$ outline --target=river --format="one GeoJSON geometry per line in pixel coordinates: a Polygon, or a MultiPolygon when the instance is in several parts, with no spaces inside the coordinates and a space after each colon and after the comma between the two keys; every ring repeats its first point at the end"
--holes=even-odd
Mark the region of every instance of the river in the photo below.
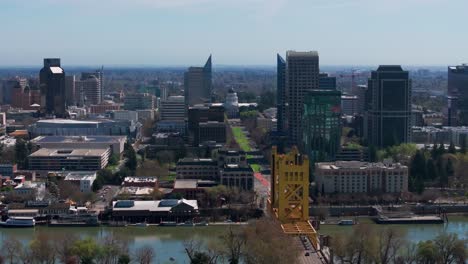
{"type": "MultiPolygon", "coordinates": [[[[83,237],[91,237],[97,239],[113,232],[126,238],[130,243],[130,248],[132,249],[146,245],[152,246],[156,252],[156,256],[154,262],[163,264],[188,263],[183,246],[184,240],[193,239],[201,240],[205,242],[215,242],[218,237],[225,232],[228,227],[224,226],[190,227],[96,227],[74,228],[70,227],[66,228],[37,226],[33,229],[0,229],[0,240],[2,241],[10,237],[14,237],[27,244],[34,236],[37,232],[44,232],[52,234],[65,234],[76,233],[83,237]],[[170,261],[171,257],[175,261],[170,261]]],[[[446,225],[438,224],[416,225],[393,225],[397,228],[405,232],[407,239],[414,242],[431,239],[441,232],[445,232],[457,233],[460,238],[468,239],[468,217],[458,216],[449,217],[449,221],[446,225]]],[[[322,225],[319,232],[325,234],[331,235],[341,232],[352,232],[352,226],[322,225]]],[[[374,224],[368,219],[359,219],[361,223],[374,224]]],[[[375,225],[379,228],[383,228],[390,225],[375,225]]]]}

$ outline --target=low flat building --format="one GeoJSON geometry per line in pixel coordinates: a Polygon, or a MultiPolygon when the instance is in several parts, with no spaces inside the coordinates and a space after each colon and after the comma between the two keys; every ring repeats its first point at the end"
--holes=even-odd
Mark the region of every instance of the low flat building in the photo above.
{"type": "Polygon", "coordinates": [[[109,120],[105,119],[93,120],[83,120],[61,119],[43,119],[45,120],[40,120],[28,127],[29,134],[34,137],[43,135],[44,136],[50,136],[54,135],[61,136],[77,136],[100,135],[113,135],[134,136],[137,128],[134,122],[127,120],[109,120]]]}
{"type": "Polygon", "coordinates": [[[399,193],[408,191],[408,167],[397,163],[372,163],[356,161],[338,161],[334,162],[315,163],[315,174],[318,191],[326,194],[337,193],[399,193]]]}
{"type": "Polygon", "coordinates": [[[199,214],[198,208],[198,204],[196,200],[187,200],[183,199],[179,200],[173,199],[166,199],[168,200],[145,201],[117,200],[112,203],[112,209],[111,218],[115,221],[140,222],[154,223],[167,222],[169,221],[174,222],[182,222],[192,219],[199,214]]]}
{"type": "Polygon", "coordinates": [[[218,162],[218,167],[222,167],[226,164],[238,164],[242,166],[247,166],[246,152],[241,150],[227,149],[219,149],[216,153],[216,158],[218,162]]]}
{"type": "Polygon", "coordinates": [[[122,181],[122,186],[127,187],[144,187],[157,188],[158,186],[158,182],[157,177],[146,177],[141,176],[137,177],[133,176],[135,177],[125,177],[123,183],[122,181]]]}
{"type": "Polygon", "coordinates": [[[174,187],[172,193],[179,194],[184,198],[187,199],[200,199],[200,195],[204,195],[206,192],[207,188],[213,187],[218,185],[216,182],[212,181],[203,180],[195,179],[176,179],[174,183],[174,187]]]}
{"type": "Polygon", "coordinates": [[[223,168],[220,173],[220,179],[221,184],[231,188],[234,187],[238,188],[242,190],[253,190],[254,186],[254,173],[253,169],[249,166],[240,166],[237,164],[226,164],[223,168]]]}
{"type": "Polygon", "coordinates": [[[92,186],[97,177],[96,173],[84,172],[70,172],[65,176],[64,180],[70,182],[74,184],[80,188],[80,192],[91,192],[92,190],[92,186]]]}
{"type": "Polygon", "coordinates": [[[194,179],[211,180],[215,181],[219,179],[219,170],[217,162],[212,159],[188,158],[183,158],[178,161],[176,165],[176,169],[177,179],[194,179]]]}
{"type": "Polygon", "coordinates": [[[110,152],[110,148],[104,149],[52,149],[42,148],[37,151],[29,155],[29,169],[41,171],[47,170],[52,171],[68,170],[69,171],[95,171],[100,170],[106,167],[108,163],[110,152]]]}
{"type": "Polygon", "coordinates": [[[21,183],[16,186],[13,191],[15,195],[27,198],[28,197],[34,199],[41,199],[44,197],[45,193],[45,183],[43,182],[33,182],[28,181],[21,183]]]}
{"type": "Polygon", "coordinates": [[[105,149],[110,147],[113,154],[122,154],[124,150],[124,146],[127,140],[127,138],[123,136],[40,136],[31,140],[31,143],[36,146],[41,148],[60,149],[105,149]]]}

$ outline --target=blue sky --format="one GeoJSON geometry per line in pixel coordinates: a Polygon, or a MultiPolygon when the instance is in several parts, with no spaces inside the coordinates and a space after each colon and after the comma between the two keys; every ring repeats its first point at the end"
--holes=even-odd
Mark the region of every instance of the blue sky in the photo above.
{"type": "Polygon", "coordinates": [[[365,65],[388,64],[421,65],[444,65],[468,62],[468,29],[466,21],[468,1],[464,0],[0,0],[0,65],[41,65],[43,57],[60,57],[65,65],[202,65],[211,52],[214,64],[243,65],[274,65],[276,53],[284,54],[286,50],[318,50],[322,65],[365,65]]]}

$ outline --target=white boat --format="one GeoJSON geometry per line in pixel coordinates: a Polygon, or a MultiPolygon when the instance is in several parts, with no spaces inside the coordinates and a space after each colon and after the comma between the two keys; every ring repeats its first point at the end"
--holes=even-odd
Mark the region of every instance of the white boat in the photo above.
{"type": "Polygon", "coordinates": [[[34,227],[35,225],[35,221],[33,217],[13,217],[8,219],[4,222],[0,222],[0,225],[4,227],[34,227]]]}
{"type": "Polygon", "coordinates": [[[344,219],[346,220],[340,220],[339,225],[352,225],[356,224],[354,220],[344,219]]]}
{"type": "Polygon", "coordinates": [[[150,225],[148,223],[144,222],[140,223],[136,223],[135,226],[138,227],[147,227],[150,225]]]}

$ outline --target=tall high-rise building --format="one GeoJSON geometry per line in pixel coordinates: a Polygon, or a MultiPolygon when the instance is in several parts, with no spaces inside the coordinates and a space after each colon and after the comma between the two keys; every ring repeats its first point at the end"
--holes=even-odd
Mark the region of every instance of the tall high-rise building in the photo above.
{"type": "Polygon", "coordinates": [[[125,110],[135,110],[154,109],[155,107],[155,96],[151,94],[147,93],[138,93],[134,94],[127,94],[124,99],[124,106],[123,106],[125,110]]]}
{"type": "Polygon", "coordinates": [[[185,99],[186,107],[192,106],[198,104],[207,103],[211,103],[212,91],[212,60],[210,55],[207,61],[203,67],[189,67],[188,71],[184,75],[184,83],[185,99]]]}
{"type": "Polygon", "coordinates": [[[182,96],[170,96],[166,99],[168,100],[161,101],[161,110],[160,108],[161,116],[161,120],[166,121],[184,121],[186,117],[186,111],[184,101],[184,97],[182,96]]]}
{"type": "Polygon", "coordinates": [[[19,86],[23,89],[27,86],[28,82],[28,80],[24,78],[16,77],[14,78],[2,81],[0,84],[1,91],[0,92],[0,103],[5,104],[11,104],[13,100],[13,94],[14,88],[19,86]]]}
{"type": "Polygon", "coordinates": [[[336,77],[329,76],[329,74],[327,73],[320,73],[319,76],[319,89],[328,90],[337,90],[336,77]]]}
{"type": "Polygon", "coordinates": [[[41,102],[40,106],[43,112],[48,115],[54,115],[58,117],[63,117],[66,115],[65,102],[66,98],[65,89],[65,71],[60,67],[60,58],[45,58],[44,61],[44,67],[40,71],[40,80],[41,102]]]}
{"type": "Polygon", "coordinates": [[[304,110],[302,122],[303,128],[303,147],[308,156],[313,162],[322,161],[329,161],[334,159],[340,147],[341,133],[341,111],[340,107],[341,101],[341,92],[336,90],[313,90],[307,92],[304,101],[304,110]]]}
{"type": "Polygon", "coordinates": [[[468,65],[466,64],[455,66],[448,66],[448,93],[449,107],[448,111],[449,115],[449,125],[468,125],[468,65]]]}
{"type": "Polygon", "coordinates": [[[75,88],[79,94],[80,105],[86,105],[99,104],[102,100],[102,96],[101,83],[99,79],[95,75],[87,73],[82,73],[82,77],[79,81],[75,81],[75,88]]]}
{"type": "Polygon", "coordinates": [[[70,75],[65,77],[66,102],[67,106],[72,106],[77,104],[79,100],[79,92],[77,92],[75,82],[75,75],[70,75]]]}
{"type": "Polygon", "coordinates": [[[103,66],[102,68],[93,72],[82,72],[82,79],[88,79],[91,75],[95,76],[98,80],[99,81],[100,93],[100,98],[104,98],[104,93],[103,95],[104,87],[104,82],[103,66]]]}
{"type": "Polygon", "coordinates": [[[381,148],[400,144],[410,142],[411,138],[411,82],[408,71],[404,71],[399,65],[381,65],[376,71],[372,71],[371,77],[368,81],[368,87],[366,99],[367,101],[367,128],[365,131],[369,144],[381,148]]]}
{"type": "Polygon", "coordinates": [[[304,109],[304,98],[308,91],[319,89],[319,57],[316,51],[303,52],[287,51],[286,56],[286,62],[278,55],[277,61],[278,63],[278,97],[283,97],[282,101],[278,101],[279,105],[284,107],[286,113],[280,113],[285,118],[280,121],[281,130],[288,131],[288,136],[290,143],[300,146],[302,143],[302,117],[304,109]]]}
{"type": "Polygon", "coordinates": [[[287,99],[286,96],[286,64],[285,60],[280,56],[282,55],[277,54],[277,129],[280,133],[285,131],[286,127],[286,119],[287,121],[286,112],[287,99]]]}

